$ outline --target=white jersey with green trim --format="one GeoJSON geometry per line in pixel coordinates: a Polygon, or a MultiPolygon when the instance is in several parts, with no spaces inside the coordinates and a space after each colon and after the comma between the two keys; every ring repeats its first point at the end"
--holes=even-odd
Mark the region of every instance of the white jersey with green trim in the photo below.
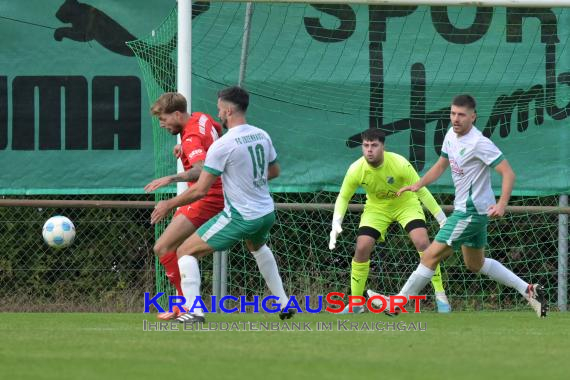
{"type": "Polygon", "coordinates": [[[232,210],[237,212],[246,220],[257,219],[274,211],[274,203],[269,191],[268,182],[268,165],[276,161],[277,155],[269,135],[263,130],[247,124],[231,127],[220,139],[218,139],[209,147],[203,169],[215,175],[221,175],[225,202],[225,212],[231,215],[232,210]]]}
{"type": "Polygon", "coordinates": [[[463,136],[458,136],[450,127],[444,139],[441,155],[449,160],[455,189],[455,195],[454,206],[455,210],[468,213],[486,215],[489,207],[496,203],[491,184],[491,170],[504,159],[501,152],[491,140],[484,136],[476,127],[472,126],[471,130],[463,136]]]}

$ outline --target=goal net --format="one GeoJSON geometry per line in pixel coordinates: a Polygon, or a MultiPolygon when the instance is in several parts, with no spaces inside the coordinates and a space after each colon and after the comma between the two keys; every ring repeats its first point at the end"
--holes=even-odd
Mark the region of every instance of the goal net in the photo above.
{"type": "MultiPolygon", "coordinates": [[[[283,174],[270,184],[276,202],[280,204],[270,240],[288,293],[298,295],[316,295],[338,290],[350,295],[350,267],[364,195],[358,192],[352,200],[355,208],[345,216],[342,234],[334,252],[327,249],[333,204],[348,166],[361,156],[359,133],[369,128],[379,128],[387,133],[386,150],[406,156],[421,175],[437,160],[449,121],[449,106],[452,96],[468,92],[478,100],[476,126],[503,151],[518,175],[510,210],[504,218],[490,222],[487,255],[500,261],[526,281],[544,284],[553,305],[566,303],[567,215],[552,209],[566,202],[570,187],[570,165],[568,119],[570,107],[570,62],[568,58],[569,8],[532,8],[358,4],[254,3],[247,47],[242,55],[246,2],[197,2],[193,4],[192,49],[192,110],[216,114],[217,90],[237,83],[243,67],[243,85],[251,94],[248,122],[269,131],[278,152],[283,174]]],[[[513,290],[465,270],[460,251],[442,264],[444,285],[455,310],[525,308],[524,300],[513,290]]],[[[129,44],[138,57],[151,103],[164,91],[173,91],[176,83],[176,11],[146,38],[129,44]]],[[[386,243],[374,249],[367,287],[389,294],[396,293],[417,265],[418,256],[406,233],[395,223],[389,228],[386,243]]],[[[240,243],[228,253],[227,293],[234,295],[266,294],[267,290],[251,255],[240,243]]],[[[176,165],[170,154],[174,140],[155,127],[156,176],[174,173],[176,165]]],[[[453,204],[452,177],[447,173],[429,188],[442,205],[453,204]]],[[[211,260],[203,260],[203,295],[211,294],[211,260]]],[[[426,212],[430,239],[437,233],[437,222],[426,212]]],[[[170,290],[157,265],[158,290],[170,290]]],[[[492,177],[497,197],[500,193],[500,177],[492,177]]],[[[171,187],[157,197],[171,196],[175,189],[171,187]]],[[[433,301],[433,290],[427,286],[428,301],[433,301]]]]}

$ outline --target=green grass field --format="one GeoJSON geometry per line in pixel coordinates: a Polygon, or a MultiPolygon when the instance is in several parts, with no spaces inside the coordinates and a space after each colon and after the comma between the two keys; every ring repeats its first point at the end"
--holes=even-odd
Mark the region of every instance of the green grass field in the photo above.
{"type": "MultiPolygon", "coordinates": [[[[564,379],[570,372],[570,313],[553,313],[543,321],[530,312],[477,312],[442,315],[431,313],[402,316],[395,319],[369,313],[350,317],[351,322],[421,322],[427,325],[426,331],[338,331],[336,327],[339,316],[328,314],[295,316],[294,322],[311,322],[312,329],[316,330],[316,322],[333,322],[334,331],[143,331],[143,320],[155,322],[153,314],[98,314],[0,313],[0,379],[115,379],[168,378],[195,379],[409,379],[564,379]]],[[[211,315],[207,322],[278,321],[277,315],[211,315]]]]}

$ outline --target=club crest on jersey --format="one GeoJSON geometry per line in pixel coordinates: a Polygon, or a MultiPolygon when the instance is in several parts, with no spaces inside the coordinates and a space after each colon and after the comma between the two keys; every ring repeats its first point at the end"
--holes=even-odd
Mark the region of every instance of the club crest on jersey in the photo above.
{"type": "Polygon", "coordinates": [[[388,176],[386,180],[387,180],[387,183],[392,184],[394,183],[394,177],[390,176],[388,176]]]}

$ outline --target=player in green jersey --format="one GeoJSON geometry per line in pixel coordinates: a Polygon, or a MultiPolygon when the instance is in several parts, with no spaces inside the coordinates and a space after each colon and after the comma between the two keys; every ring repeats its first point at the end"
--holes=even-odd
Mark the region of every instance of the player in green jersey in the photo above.
{"type": "MultiPolygon", "coordinates": [[[[538,284],[527,283],[497,260],[485,256],[488,219],[502,217],[511,195],[515,179],[515,174],[510,165],[496,145],[473,125],[476,119],[476,100],[466,93],[453,98],[450,109],[450,119],[452,126],[447,132],[443,142],[440,159],[426,173],[422,179],[401,188],[397,193],[401,198],[412,192],[419,193],[428,185],[435,181],[450,167],[455,190],[454,211],[445,225],[439,231],[431,245],[426,249],[419,265],[410,276],[398,295],[406,297],[418,294],[432,278],[440,261],[452,254],[454,250],[461,249],[466,267],[472,272],[481,274],[516,290],[527,300],[539,318],[546,317],[549,308],[547,291],[538,284]],[[491,168],[502,176],[501,194],[497,203],[491,184],[491,168]]],[[[371,290],[367,291],[368,296],[377,295],[371,290]]],[[[382,306],[371,301],[377,307],[382,306]]]]}

